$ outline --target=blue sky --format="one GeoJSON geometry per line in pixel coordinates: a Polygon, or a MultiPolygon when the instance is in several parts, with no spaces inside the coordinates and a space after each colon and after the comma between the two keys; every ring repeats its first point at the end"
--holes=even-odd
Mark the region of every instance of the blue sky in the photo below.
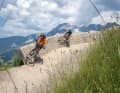
{"type": "MultiPolygon", "coordinates": [[[[85,24],[86,25],[91,23],[102,24],[103,24],[100,18],[90,3],[89,0],[3,0],[4,1],[4,2],[1,7],[0,14],[0,37],[5,37],[9,36],[22,35],[24,36],[32,33],[41,32],[47,32],[59,24],[63,23],[67,23],[79,25],[85,24]]],[[[107,22],[111,22],[115,21],[115,19],[111,19],[110,15],[120,14],[120,0],[92,0],[96,5],[99,9],[107,22]]],[[[0,6],[2,2],[3,1],[1,0],[0,0],[0,6]]]]}

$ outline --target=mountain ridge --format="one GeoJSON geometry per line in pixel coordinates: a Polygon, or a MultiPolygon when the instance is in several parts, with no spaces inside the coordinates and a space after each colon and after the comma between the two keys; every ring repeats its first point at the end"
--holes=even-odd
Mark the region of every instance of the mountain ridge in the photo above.
{"type": "MultiPolygon", "coordinates": [[[[27,44],[29,44],[35,41],[36,35],[37,34],[32,34],[25,37],[23,36],[16,36],[4,38],[0,38],[0,44],[1,42],[0,51],[0,56],[4,57],[2,58],[4,59],[10,58],[8,59],[12,58],[10,57],[5,55],[8,55],[8,53],[15,54],[12,52],[16,50],[15,49],[27,44]],[[11,51],[4,52],[9,49],[11,51]],[[15,45],[17,46],[12,46],[15,45]]],[[[48,31],[47,36],[52,36],[58,34],[64,33],[66,28],[70,28],[74,30],[77,29],[78,32],[87,32],[92,30],[99,31],[100,31],[104,28],[109,28],[115,26],[120,26],[116,23],[107,23],[106,25],[96,24],[90,24],[86,26],[84,25],[80,26],[72,25],[68,23],[62,23],[64,24],[60,24],[54,28],[49,32],[48,31]]]]}

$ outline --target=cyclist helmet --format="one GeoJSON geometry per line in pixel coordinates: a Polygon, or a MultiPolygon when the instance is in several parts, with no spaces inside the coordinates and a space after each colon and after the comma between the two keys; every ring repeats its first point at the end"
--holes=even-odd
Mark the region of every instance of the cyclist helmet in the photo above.
{"type": "Polygon", "coordinates": [[[41,36],[41,33],[37,33],[36,35],[37,37],[41,36]]]}
{"type": "Polygon", "coordinates": [[[41,38],[42,36],[45,40],[46,39],[46,35],[45,34],[41,34],[41,38]]]}

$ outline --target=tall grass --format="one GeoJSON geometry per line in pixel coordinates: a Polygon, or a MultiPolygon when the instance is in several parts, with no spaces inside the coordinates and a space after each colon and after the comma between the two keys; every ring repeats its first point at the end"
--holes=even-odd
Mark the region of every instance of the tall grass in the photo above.
{"type": "Polygon", "coordinates": [[[5,63],[4,62],[4,61],[0,63],[4,63],[0,65],[0,71],[6,71],[11,68],[14,67],[20,66],[24,64],[20,61],[22,60],[18,60],[20,59],[16,56],[12,56],[14,57],[9,61],[5,63]]]}
{"type": "Polygon", "coordinates": [[[19,58],[18,56],[14,56],[12,59],[12,63],[11,61],[13,67],[15,67],[23,65],[23,64],[19,58]]]}
{"type": "MultiPolygon", "coordinates": [[[[111,31],[107,31],[102,34],[103,35],[97,43],[89,50],[87,55],[86,55],[85,59],[81,60],[79,66],[79,70],[77,73],[73,74],[70,76],[62,80],[60,84],[54,88],[54,93],[120,93],[120,29],[116,29],[118,30],[111,31]]],[[[55,85],[57,85],[56,83],[55,85]]]]}
{"type": "Polygon", "coordinates": [[[0,71],[6,71],[10,68],[12,67],[9,65],[2,65],[4,66],[0,66],[0,71]]]}

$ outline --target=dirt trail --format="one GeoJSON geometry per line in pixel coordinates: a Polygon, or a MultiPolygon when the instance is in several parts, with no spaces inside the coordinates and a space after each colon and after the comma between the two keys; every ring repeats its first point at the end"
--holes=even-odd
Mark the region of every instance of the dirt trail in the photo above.
{"type": "MultiPolygon", "coordinates": [[[[41,57],[44,59],[44,64],[35,64],[34,68],[32,65],[27,65],[20,67],[10,69],[9,71],[15,83],[16,88],[17,86],[18,93],[26,93],[26,87],[28,92],[29,93],[36,93],[38,91],[43,91],[38,93],[45,93],[46,88],[50,85],[49,78],[58,68],[61,69],[66,69],[69,64],[73,64],[71,65],[75,66],[75,62],[79,61],[78,60],[78,58],[83,51],[85,52],[85,51],[89,45],[88,43],[84,43],[77,45],[73,45],[69,48],[62,48],[54,50],[47,54],[41,57]],[[42,90],[40,89],[41,87],[42,89],[42,90]]],[[[16,93],[15,88],[12,82],[11,81],[10,77],[9,77],[7,72],[0,72],[0,93],[16,93]]]]}

